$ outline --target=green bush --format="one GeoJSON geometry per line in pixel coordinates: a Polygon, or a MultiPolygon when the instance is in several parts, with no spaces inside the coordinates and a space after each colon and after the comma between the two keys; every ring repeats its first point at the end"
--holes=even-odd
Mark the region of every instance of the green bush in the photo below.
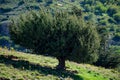
{"type": "Polygon", "coordinates": [[[56,67],[59,68],[64,69],[65,65],[65,61],[66,59],[78,62],[91,63],[96,61],[98,57],[97,54],[97,53],[99,46],[99,38],[96,30],[94,26],[93,28],[93,25],[89,23],[87,24],[82,20],[75,15],[69,15],[68,13],[62,12],[54,12],[54,14],[48,13],[44,11],[41,11],[37,14],[36,12],[32,12],[26,15],[21,17],[17,20],[13,21],[11,26],[10,27],[11,39],[16,43],[21,45],[22,46],[32,50],[37,54],[41,54],[46,55],[53,56],[57,58],[59,62],[59,65],[56,67]],[[18,22],[15,22],[16,21],[18,22]]]}
{"type": "Polygon", "coordinates": [[[119,24],[120,22],[120,12],[115,14],[114,13],[113,17],[119,24]]]}
{"type": "Polygon", "coordinates": [[[84,8],[86,12],[88,12],[92,11],[91,8],[89,4],[85,4],[87,5],[84,5],[84,8]]]}
{"type": "Polygon", "coordinates": [[[107,7],[103,5],[103,4],[99,2],[98,4],[97,2],[97,6],[94,8],[97,10],[101,13],[106,13],[107,9],[107,7]]]}
{"type": "Polygon", "coordinates": [[[107,11],[108,15],[112,16],[118,12],[119,11],[117,6],[113,6],[113,5],[109,7],[107,11]]]}
{"type": "Polygon", "coordinates": [[[101,25],[107,25],[108,21],[107,23],[107,20],[100,20],[99,23],[101,25]]]}
{"type": "Polygon", "coordinates": [[[118,31],[118,34],[117,32],[113,38],[113,40],[117,42],[118,41],[120,41],[120,33],[118,31]]]}
{"type": "Polygon", "coordinates": [[[86,4],[90,4],[90,5],[94,4],[95,1],[93,0],[84,0],[83,3],[86,4]]]}
{"type": "Polygon", "coordinates": [[[111,53],[113,52],[111,51],[106,51],[108,52],[103,52],[103,53],[99,55],[99,59],[98,60],[95,64],[95,65],[100,66],[102,66],[106,68],[117,68],[120,64],[120,54],[111,53]]]}

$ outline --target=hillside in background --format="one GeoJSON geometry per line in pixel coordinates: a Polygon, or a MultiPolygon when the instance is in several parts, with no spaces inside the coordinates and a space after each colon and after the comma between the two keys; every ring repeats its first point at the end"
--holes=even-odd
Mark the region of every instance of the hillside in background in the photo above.
{"type": "Polygon", "coordinates": [[[120,78],[120,73],[112,69],[107,69],[100,67],[96,67],[92,65],[86,64],[80,64],[68,61],[66,61],[66,71],[56,70],[55,67],[58,63],[58,61],[54,58],[47,57],[39,55],[28,54],[14,51],[13,50],[7,51],[9,50],[5,49],[0,48],[0,80],[33,80],[119,80],[120,78]]]}
{"type": "Polygon", "coordinates": [[[17,16],[27,12],[27,11],[36,10],[38,11],[40,8],[44,7],[51,10],[51,11],[58,10],[71,11],[71,9],[75,6],[82,10],[82,13],[85,21],[90,21],[97,25],[97,26],[104,27],[107,29],[103,32],[108,32],[109,34],[108,41],[108,45],[113,45],[109,48],[111,48],[116,51],[115,52],[119,53],[120,51],[119,49],[120,45],[120,0],[86,0],[0,0],[0,45],[4,46],[8,46],[8,47],[12,46],[13,47],[18,48],[18,46],[14,46],[14,45],[11,40],[7,37],[5,36],[9,36],[8,32],[8,28],[6,27],[8,24],[9,20],[13,18],[13,17],[17,17],[17,16]],[[10,43],[12,44],[7,44],[10,43]]]}

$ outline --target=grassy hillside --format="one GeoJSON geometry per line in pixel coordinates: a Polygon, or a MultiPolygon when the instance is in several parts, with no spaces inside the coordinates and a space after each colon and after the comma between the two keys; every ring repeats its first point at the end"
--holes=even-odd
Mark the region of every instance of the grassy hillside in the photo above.
{"type": "Polygon", "coordinates": [[[112,69],[107,69],[99,67],[97,67],[87,64],[80,64],[72,62],[66,61],[67,69],[68,70],[64,71],[56,70],[55,67],[56,66],[58,62],[55,58],[47,57],[39,55],[35,55],[31,54],[18,52],[12,50],[8,51],[10,50],[0,48],[0,79],[23,80],[56,80],[119,80],[120,78],[120,73],[112,69]]]}
{"type": "Polygon", "coordinates": [[[96,24],[102,27],[104,26],[106,27],[108,32],[110,32],[111,35],[110,35],[113,41],[110,43],[113,45],[120,45],[120,0],[0,0],[0,24],[4,24],[2,23],[10,20],[9,19],[13,18],[13,16],[17,17],[19,15],[31,10],[38,10],[42,7],[48,8],[52,10],[69,10],[72,8],[70,7],[76,6],[82,10],[84,18],[87,21],[91,21],[96,24]]]}

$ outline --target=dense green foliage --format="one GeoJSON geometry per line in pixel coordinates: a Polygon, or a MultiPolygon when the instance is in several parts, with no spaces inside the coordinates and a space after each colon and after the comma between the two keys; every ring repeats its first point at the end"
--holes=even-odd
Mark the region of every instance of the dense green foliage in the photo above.
{"type": "Polygon", "coordinates": [[[64,63],[65,59],[67,59],[78,62],[84,62],[82,63],[88,62],[86,63],[91,63],[96,61],[98,56],[97,55],[98,50],[99,46],[99,37],[95,28],[91,23],[86,23],[81,19],[76,17],[78,16],[74,15],[70,15],[64,12],[55,12],[54,15],[48,12],[40,11],[38,14],[34,12],[28,14],[19,18],[17,22],[13,21],[13,22],[10,27],[10,31],[12,40],[17,44],[19,44],[22,46],[32,50],[37,54],[45,54],[56,57],[59,61],[60,62],[64,62],[60,64],[66,64],[64,63]],[[27,16],[28,15],[30,16],[27,16]]]}
{"type": "Polygon", "coordinates": [[[104,52],[100,54],[99,58],[95,64],[95,65],[100,66],[102,66],[108,68],[118,68],[120,65],[120,54],[109,52],[104,52]]]}
{"type": "MultiPolygon", "coordinates": [[[[117,49],[117,45],[116,47],[112,47],[110,44],[111,40],[111,35],[112,35],[108,30],[106,27],[99,26],[98,28],[97,26],[97,31],[99,32],[101,40],[100,42],[99,57],[98,59],[94,64],[98,66],[102,66],[108,68],[116,68],[120,66],[120,55],[118,50],[119,50],[119,46],[117,49]]],[[[119,36],[117,33],[113,39],[116,40],[116,43],[118,39],[119,41],[119,36]]]]}

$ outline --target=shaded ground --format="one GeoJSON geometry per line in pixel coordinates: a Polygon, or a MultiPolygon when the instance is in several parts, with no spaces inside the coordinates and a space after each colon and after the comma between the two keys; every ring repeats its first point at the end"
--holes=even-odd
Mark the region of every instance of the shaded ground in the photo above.
{"type": "Polygon", "coordinates": [[[15,68],[21,69],[25,68],[23,69],[26,70],[24,69],[34,71],[36,70],[45,75],[48,75],[49,74],[64,78],[66,77],[70,77],[75,80],[83,80],[83,78],[79,76],[74,74],[74,70],[73,72],[67,71],[63,71],[50,68],[52,67],[44,66],[44,67],[38,64],[31,63],[28,61],[23,60],[19,60],[19,58],[15,56],[11,56],[10,54],[10,56],[0,55],[0,63],[3,63],[7,65],[11,65],[15,68]]]}

